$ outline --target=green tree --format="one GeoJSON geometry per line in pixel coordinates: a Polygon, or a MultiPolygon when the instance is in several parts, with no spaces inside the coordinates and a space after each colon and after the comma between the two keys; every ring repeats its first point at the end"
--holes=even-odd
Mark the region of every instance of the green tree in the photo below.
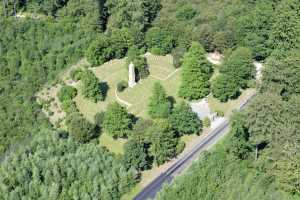
{"type": "Polygon", "coordinates": [[[190,4],[187,4],[179,8],[178,9],[176,12],[176,18],[179,20],[184,21],[193,19],[197,14],[197,10],[190,4]]]}
{"type": "Polygon", "coordinates": [[[115,102],[108,105],[107,110],[104,117],[103,126],[106,132],[115,138],[122,137],[126,137],[128,133],[132,126],[132,121],[129,115],[124,107],[115,102]]]}
{"type": "Polygon", "coordinates": [[[99,34],[93,42],[91,43],[86,52],[86,56],[88,61],[92,66],[96,66],[100,65],[113,58],[114,54],[112,46],[109,38],[103,34],[99,34]]]}
{"type": "Polygon", "coordinates": [[[59,102],[69,101],[67,100],[72,100],[77,94],[77,89],[71,86],[64,85],[63,87],[62,85],[62,87],[58,93],[58,99],[61,101],[59,102]]]}
{"type": "Polygon", "coordinates": [[[140,55],[141,53],[137,46],[134,45],[129,48],[127,56],[128,56],[126,60],[126,67],[132,62],[134,65],[136,72],[137,70],[136,78],[138,79],[142,79],[146,78],[149,74],[149,69],[146,58],[145,57],[140,55]]]}
{"type": "Polygon", "coordinates": [[[173,49],[171,53],[173,57],[173,64],[175,68],[179,68],[182,64],[183,59],[184,55],[185,54],[187,50],[186,47],[185,48],[182,44],[181,46],[179,46],[173,49]]]}
{"type": "Polygon", "coordinates": [[[237,97],[240,93],[240,89],[237,83],[231,77],[231,76],[221,74],[213,80],[212,85],[212,92],[213,96],[222,102],[225,102],[229,100],[229,99],[233,99],[237,97]]]}
{"type": "Polygon", "coordinates": [[[83,2],[80,0],[67,0],[68,4],[58,11],[57,16],[65,20],[69,20],[77,24],[85,31],[89,32],[98,31],[103,32],[105,31],[108,18],[108,10],[105,4],[106,2],[105,0],[101,0],[97,1],[93,0],[86,0],[83,2]]]}
{"type": "Polygon", "coordinates": [[[172,130],[172,128],[170,124],[167,120],[158,120],[160,121],[156,121],[155,125],[148,130],[147,134],[149,135],[151,143],[150,152],[151,154],[154,158],[154,162],[158,165],[160,165],[173,158],[176,156],[176,152],[178,143],[178,138],[176,138],[175,134],[172,130]]]}
{"type": "Polygon", "coordinates": [[[211,25],[207,24],[203,24],[200,28],[199,31],[199,40],[201,44],[202,44],[205,49],[205,50],[209,52],[214,50],[213,44],[214,38],[214,30],[211,25]]]}
{"type": "Polygon", "coordinates": [[[102,128],[105,116],[105,112],[103,111],[96,113],[96,115],[94,117],[94,121],[96,126],[98,126],[98,128],[102,128]]]}
{"type": "Polygon", "coordinates": [[[98,79],[92,71],[88,70],[86,70],[83,75],[81,80],[82,82],[82,93],[86,98],[90,98],[91,99],[95,102],[100,101],[98,100],[102,101],[104,100],[105,94],[104,88],[100,87],[100,83],[98,79]]]}
{"type": "Polygon", "coordinates": [[[117,1],[113,0],[108,0],[106,4],[108,5],[109,12],[110,16],[108,23],[109,30],[116,28],[121,28],[125,27],[130,28],[136,27],[140,31],[145,31],[149,27],[151,23],[155,18],[159,11],[161,7],[159,0],[149,0],[131,1],[121,0],[117,1]]]}
{"type": "Polygon", "coordinates": [[[83,73],[82,69],[74,69],[70,71],[70,78],[74,81],[79,81],[81,78],[83,74],[83,73]]]}
{"type": "Polygon", "coordinates": [[[146,32],[146,37],[145,39],[147,46],[151,53],[160,55],[164,55],[168,53],[170,53],[174,46],[175,42],[173,37],[171,33],[167,29],[157,28],[159,27],[154,27],[150,29],[149,29],[147,33],[146,32]]]}
{"type": "Polygon", "coordinates": [[[275,15],[275,21],[272,30],[272,38],[274,47],[283,50],[289,50],[296,47],[299,47],[300,39],[300,16],[299,12],[300,8],[299,1],[297,0],[282,0],[276,8],[275,15]]]}
{"type": "Polygon", "coordinates": [[[219,52],[224,53],[226,49],[228,49],[231,45],[229,39],[229,37],[230,33],[223,31],[218,31],[220,32],[216,32],[214,36],[213,43],[214,50],[218,51],[219,52]]]}
{"type": "Polygon", "coordinates": [[[238,113],[235,113],[230,122],[231,128],[230,132],[231,134],[230,141],[229,150],[233,156],[239,159],[246,159],[249,154],[251,150],[251,146],[249,142],[249,134],[248,130],[246,126],[245,118],[242,114],[238,113]]]}
{"type": "Polygon", "coordinates": [[[138,141],[142,143],[144,143],[148,145],[150,142],[147,134],[146,134],[148,129],[153,126],[153,121],[149,119],[146,119],[140,118],[134,125],[133,129],[131,133],[131,137],[138,141]]]}
{"type": "Polygon", "coordinates": [[[282,154],[283,154],[281,159],[277,160],[276,164],[275,173],[276,175],[279,188],[283,190],[292,194],[296,194],[300,193],[300,188],[298,183],[300,174],[300,162],[299,145],[295,144],[295,142],[294,142],[283,145],[282,154]]]}
{"type": "Polygon", "coordinates": [[[30,139],[32,140],[26,144],[26,148],[21,148],[17,151],[10,154],[10,158],[1,163],[0,170],[1,179],[0,182],[0,188],[1,198],[6,199],[18,199],[21,197],[31,199],[37,199],[41,198],[50,199],[102,199],[115,200],[120,199],[122,195],[130,191],[138,180],[137,171],[133,169],[126,170],[120,159],[116,159],[116,157],[105,149],[100,147],[97,143],[81,144],[68,139],[62,139],[56,132],[44,130],[30,139]],[[15,187],[7,187],[12,185],[15,187]]]}
{"type": "Polygon", "coordinates": [[[135,40],[134,36],[132,32],[129,28],[124,28],[120,29],[113,29],[111,35],[111,43],[113,47],[114,53],[116,58],[121,58],[125,56],[129,48],[133,45],[134,45],[135,40]]]}
{"type": "Polygon", "coordinates": [[[124,155],[123,159],[124,165],[127,169],[130,169],[132,167],[139,171],[143,170],[148,169],[150,165],[149,161],[149,157],[147,154],[147,149],[145,144],[139,141],[134,139],[130,139],[124,146],[124,155]]]}
{"type": "Polygon", "coordinates": [[[68,131],[71,137],[75,140],[79,142],[84,143],[89,141],[95,137],[96,135],[95,129],[95,125],[92,124],[85,119],[81,114],[77,113],[73,113],[68,116],[66,120],[66,124],[68,128],[68,131]]]}
{"type": "Polygon", "coordinates": [[[272,50],[271,40],[270,37],[271,37],[273,20],[275,18],[274,13],[272,2],[264,1],[258,1],[255,6],[254,10],[251,10],[249,14],[237,19],[237,23],[236,30],[238,39],[240,44],[251,49],[253,56],[256,60],[262,60],[269,56],[272,50]]]}
{"type": "Polygon", "coordinates": [[[300,88],[299,84],[300,78],[300,50],[294,50],[290,52],[286,52],[284,58],[279,58],[274,56],[269,58],[266,63],[265,70],[264,69],[262,88],[262,92],[267,92],[267,91],[281,95],[285,99],[289,98],[295,94],[300,94],[300,88]]]}
{"type": "Polygon", "coordinates": [[[213,69],[211,64],[206,60],[205,51],[201,45],[197,42],[193,42],[190,48],[183,58],[183,62],[182,69],[183,67],[182,76],[182,80],[179,91],[179,95],[182,97],[190,100],[202,98],[206,96],[210,93],[210,85],[209,80],[212,74],[213,69]]]}
{"type": "Polygon", "coordinates": [[[199,135],[202,129],[202,123],[200,119],[198,117],[196,113],[194,113],[189,105],[183,102],[181,104],[174,108],[169,118],[172,125],[172,129],[173,127],[179,135],[188,134],[197,134],[199,135]]]}
{"type": "Polygon", "coordinates": [[[251,51],[247,48],[241,47],[239,47],[230,54],[230,55],[225,61],[222,67],[221,68],[220,72],[226,75],[231,77],[236,83],[240,87],[244,88],[248,86],[247,85],[248,81],[254,78],[255,74],[255,68],[252,59],[252,55],[251,51]]]}
{"type": "Polygon", "coordinates": [[[150,97],[150,101],[148,107],[148,111],[149,115],[153,118],[166,118],[170,114],[171,108],[171,104],[167,97],[166,93],[162,85],[158,82],[156,82],[153,87],[152,96],[150,97]]]}
{"type": "Polygon", "coordinates": [[[279,136],[282,131],[283,131],[284,127],[283,125],[285,120],[281,115],[284,111],[283,103],[281,100],[280,96],[268,93],[263,94],[258,97],[250,104],[245,113],[247,118],[246,122],[246,126],[249,132],[249,140],[254,147],[255,145],[256,151],[256,158],[257,158],[260,145],[264,143],[270,143],[275,136],[279,136]]]}

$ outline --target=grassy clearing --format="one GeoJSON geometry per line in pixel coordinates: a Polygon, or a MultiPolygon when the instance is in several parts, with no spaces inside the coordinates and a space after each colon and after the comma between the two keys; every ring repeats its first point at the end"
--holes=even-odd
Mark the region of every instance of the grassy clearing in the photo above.
{"type": "MultiPolygon", "coordinates": [[[[115,91],[117,83],[122,80],[126,80],[127,78],[127,70],[125,67],[125,59],[121,59],[121,60],[116,59],[102,65],[98,67],[92,68],[90,68],[100,80],[105,82],[107,83],[109,87],[108,92],[106,98],[104,102],[98,102],[96,103],[87,99],[83,96],[82,96],[80,91],[79,93],[75,99],[76,104],[79,110],[88,120],[93,121],[95,113],[102,111],[105,111],[108,104],[112,102],[117,101],[114,91],[115,91]]],[[[80,84],[79,86],[79,92],[80,90],[80,84]]]]}
{"type": "MultiPolygon", "coordinates": [[[[149,65],[150,75],[149,77],[145,79],[140,81],[134,88],[128,88],[121,93],[117,92],[117,95],[123,100],[133,105],[128,108],[129,111],[137,116],[147,118],[147,107],[152,91],[153,84],[158,81],[164,86],[166,90],[168,95],[174,97],[176,101],[180,101],[180,99],[177,95],[180,81],[180,70],[175,73],[169,78],[167,77],[175,71],[172,62],[172,56],[169,55],[165,56],[157,56],[149,54],[146,54],[147,61],[149,65]],[[169,79],[163,81],[159,79],[165,79],[167,78],[169,79]]],[[[105,111],[108,104],[117,100],[116,95],[115,97],[116,86],[119,81],[123,80],[127,81],[128,77],[128,72],[125,65],[125,59],[117,59],[106,63],[100,66],[95,68],[91,68],[92,70],[101,81],[105,81],[109,86],[109,88],[106,100],[102,102],[95,103],[85,98],[79,93],[75,99],[76,104],[81,113],[88,119],[92,121],[95,114],[101,111],[105,111]]],[[[80,90],[80,86],[78,89],[80,90]]]]}
{"type": "Polygon", "coordinates": [[[172,58],[170,55],[164,56],[155,56],[147,53],[147,60],[149,65],[150,75],[148,78],[143,80],[133,88],[127,88],[123,93],[118,93],[119,97],[133,104],[129,109],[130,112],[136,115],[141,117],[148,118],[147,110],[147,106],[149,102],[149,99],[152,93],[152,90],[154,83],[159,81],[165,88],[168,96],[172,96],[176,102],[180,101],[180,99],[177,95],[180,81],[181,74],[180,70],[175,73],[175,69],[174,68],[172,62],[172,58]],[[159,79],[165,79],[168,78],[169,79],[163,81],[159,79]],[[174,73],[171,77],[167,77],[173,73],[174,73]]]}
{"type": "MultiPolygon", "coordinates": [[[[150,54],[146,54],[147,61],[149,65],[150,75],[149,77],[141,81],[133,88],[128,88],[121,93],[117,92],[118,97],[132,105],[128,107],[128,111],[140,117],[148,118],[147,107],[152,92],[153,84],[158,81],[163,85],[166,90],[168,96],[172,96],[175,103],[179,103],[182,99],[177,96],[181,78],[181,71],[180,69],[176,71],[172,63],[172,58],[170,55],[164,56],[155,56],[150,54]]],[[[74,100],[79,110],[88,120],[93,121],[96,113],[101,111],[105,111],[108,104],[118,100],[115,93],[117,83],[122,80],[128,81],[128,72],[125,63],[125,59],[116,59],[94,68],[90,68],[100,80],[105,82],[108,84],[109,88],[105,102],[93,102],[83,97],[80,92],[81,88],[81,83],[75,84],[70,80],[69,73],[72,69],[88,65],[87,64],[86,60],[82,59],[79,63],[68,69],[59,75],[58,79],[62,80],[67,84],[72,85],[78,89],[78,94],[74,100]]],[[[155,166],[150,170],[142,172],[141,182],[136,185],[131,191],[122,197],[122,200],[127,200],[132,199],[149,183],[176,161],[177,160],[173,160],[159,167],[155,166]]],[[[213,110],[220,110],[224,112],[226,116],[230,115],[234,109],[238,107],[238,106],[256,91],[253,89],[249,89],[244,91],[238,99],[223,103],[214,98],[210,95],[208,99],[209,104],[213,110]]],[[[121,139],[115,140],[104,132],[100,137],[100,145],[105,147],[110,151],[116,154],[123,154],[123,147],[126,141],[121,139]]],[[[187,135],[180,138],[187,144],[183,154],[179,155],[181,156],[195,145],[203,137],[210,131],[206,128],[200,136],[194,135],[187,135]]],[[[211,80],[218,76],[219,73],[218,66],[215,66],[215,71],[211,80]]],[[[56,98],[57,89],[49,96],[56,98]]],[[[53,88],[57,88],[60,84],[55,84],[53,88]]]]}
{"type": "Polygon", "coordinates": [[[124,154],[123,147],[126,142],[126,140],[124,139],[120,140],[122,139],[115,140],[110,136],[105,133],[102,133],[99,139],[100,141],[100,145],[106,147],[109,151],[114,153],[117,154],[124,154]]]}

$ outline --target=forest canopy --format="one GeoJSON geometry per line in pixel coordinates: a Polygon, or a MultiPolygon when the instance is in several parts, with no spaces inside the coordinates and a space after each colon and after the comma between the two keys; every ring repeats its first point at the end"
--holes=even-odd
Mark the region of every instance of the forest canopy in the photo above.
{"type": "MultiPolygon", "coordinates": [[[[66,132],[57,130],[42,111],[42,106],[37,103],[37,92],[46,85],[50,86],[59,82],[58,75],[82,59],[86,59],[93,68],[115,58],[119,59],[128,56],[128,61],[138,66],[137,74],[142,79],[148,76],[147,63],[142,55],[147,52],[158,55],[173,54],[175,68],[182,67],[183,75],[179,95],[188,101],[206,97],[210,92],[222,102],[239,96],[240,91],[248,87],[254,77],[253,61],[263,62],[265,67],[257,95],[249,107],[232,118],[230,134],[218,148],[204,156],[182,177],[175,181],[174,185],[165,187],[157,199],[279,199],[299,198],[299,138],[300,52],[300,0],[216,0],[212,1],[202,0],[55,0],[2,0],[0,8],[0,193],[6,199],[20,199],[24,197],[30,199],[92,199],[100,197],[104,199],[118,199],[132,188],[139,179],[140,171],[148,168],[153,164],[160,165],[175,157],[183,150],[185,144],[179,141],[178,135],[197,133],[202,129],[202,124],[185,104],[173,106],[163,87],[156,84],[148,111],[153,120],[136,119],[124,108],[115,104],[105,113],[98,113],[94,124],[79,114],[73,99],[79,91],[71,87],[63,87],[59,98],[68,116],[77,116],[76,120],[71,120],[66,132]],[[125,148],[125,155],[119,157],[100,147],[97,140],[101,129],[106,130],[114,137],[131,137],[125,148]],[[224,65],[219,69],[221,75],[211,82],[213,68],[204,55],[215,51],[225,55],[224,65]],[[111,123],[115,119],[120,123],[111,123]]],[[[71,75],[74,82],[82,79],[84,95],[95,102],[105,100],[105,92],[101,85],[103,80],[99,80],[91,73],[78,70],[71,75]]]]}

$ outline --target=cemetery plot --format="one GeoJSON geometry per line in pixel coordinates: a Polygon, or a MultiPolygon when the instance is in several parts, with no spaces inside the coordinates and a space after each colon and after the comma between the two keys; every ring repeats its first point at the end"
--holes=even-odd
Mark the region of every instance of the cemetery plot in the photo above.
{"type": "Polygon", "coordinates": [[[175,70],[175,69],[173,65],[173,59],[171,55],[162,56],[154,55],[147,53],[145,56],[149,65],[150,76],[159,80],[166,80],[170,74],[171,75],[175,70]]]}

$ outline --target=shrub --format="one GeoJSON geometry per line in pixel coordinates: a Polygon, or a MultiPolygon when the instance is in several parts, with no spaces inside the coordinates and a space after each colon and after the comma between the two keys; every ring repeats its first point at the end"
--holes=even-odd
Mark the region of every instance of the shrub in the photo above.
{"type": "Polygon", "coordinates": [[[210,119],[207,117],[206,116],[203,120],[203,123],[204,127],[208,128],[209,126],[210,128],[211,123],[210,119]]]}
{"type": "Polygon", "coordinates": [[[173,64],[175,68],[179,68],[182,64],[182,61],[183,57],[187,50],[186,47],[182,46],[177,46],[179,47],[174,48],[171,53],[173,57],[173,64]]]}
{"type": "Polygon", "coordinates": [[[216,110],[215,112],[216,112],[218,117],[224,117],[224,112],[220,110],[216,110]]]}
{"type": "Polygon", "coordinates": [[[96,136],[95,125],[92,124],[85,119],[81,114],[77,113],[73,113],[69,115],[66,120],[66,124],[71,137],[76,141],[83,143],[90,141],[90,140],[96,136]]]}
{"type": "Polygon", "coordinates": [[[77,107],[74,101],[72,100],[65,100],[67,101],[63,101],[61,104],[62,110],[66,112],[67,113],[79,112],[78,111],[77,107]]]}
{"type": "Polygon", "coordinates": [[[117,83],[117,90],[118,92],[122,92],[128,87],[128,83],[125,81],[123,80],[117,83]]]}
{"type": "Polygon", "coordinates": [[[102,111],[102,112],[95,113],[97,114],[94,116],[94,120],[95,124],[99,127],[102,127],[104,120],[105,116],[105,112],[102,111]]]}
{"type": "Polygon", "coordinates": [[[185,146],[186,146],[184,141],[179,141],[176,147],[176,155],[178,155],[183,152],[184,148],[185,150],[185,146]]]}
{"type": "Polygon", "coordinates": [[[58,98],[60,101],[61,102],[72,100],[77,94],[77,89],[71,86],[64,85],[63,87],[62,85],[62,87],[58,93],[58,98]]]}
{"type": "Polygon", "coordinates": [[[83,73],[84,72],[80,69],[73,69],[72,71],[71,69],[70,76],[73,81],[77,81],[81,80],[83,73]]]}

